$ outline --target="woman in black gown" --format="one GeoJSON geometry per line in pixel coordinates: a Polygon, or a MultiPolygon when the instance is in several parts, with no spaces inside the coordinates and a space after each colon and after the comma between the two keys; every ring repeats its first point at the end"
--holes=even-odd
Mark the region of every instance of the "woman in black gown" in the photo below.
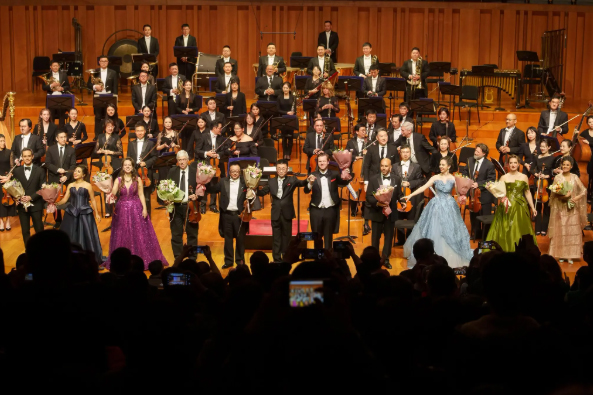
{"type": "MultiPolygon", "coordinates": [[[[546,179],[548,182],[548,189],[547,187],[548,196],[550,196],[550,191],[549,187],[553,182],[554,178],[552,174],[555,157],[551,154],[550,150],[551,148],[549,140],[543,139],[540,144],[538,155],[534,155],[534,165],[532,166],[534,177],[534,195],[537,190],[538,179],[541,177],[542,180],[546,179]]],[[[548,228],[550,216],[550,209],[549,202],[542,203],[540,199],[536,204],[537,215],[535,219],[535,229],[536,235],[541,235],[546,236],[548,228]]]]}
{"type": "Polygon", "coordinates": [[[322,84],[321,91],[321,95],[318,100],[316,112],[325,118],[328,117],[335,117],[340,110],[337,97],[335,97],[333,85],[328,80],[322,84]]]}
{"type": "Polygon", "coordinates": [[[439,121],[432,124],[429,134],[429,139],[432,143],[435,148],[437,148],[438,142],[438,137],[445,136],[449,137],[451,142],[456,142],[456,132],[455,125],[449,121],[450,114],[449,109],[443,107],[438,110],[439,121]]]}
{"type": "MultiPolygon", "coordinates": [[[[0,134],[0,183],[4,184],[10,179],[7,176],[11,169],[14,162],[12,158],[12,152],[6,145],[5,135],[0,134]]],[[[16,216],[16,206],[13,200],[12,205],[5,206],[0,203],[0,232],[6,230],[11,231],[10,218],[16,216]]],[[[0,198],[3,198],[6,193],[3,188],[0,188],[0,198]]]]}
{"type": "MultiPolygon", "coordinates": [[[[296,98],[291,92],[291,86],[290,82],[285,82],[282,87],[283,94],[278,96],[277,101],[279,113],[283,115],[295,115],[296,107],[296,98]]],[[[293,130],[288,128],[281,128],[282,138],[283,158],[290,160],[293,143],[293,130]]]]}
{"type": "Polygon", "coordinates": [[[239,84],[233,79],[231,79],[230,90],[226,95],[226,100],[225,107],[223,112],[227,118],[234,115],[236,116],[247,113],[246,106],[246,101],[245,94],[239,91],[239,84]]]}
{"type": "Polygon", "coordinates": [[[250,107],[250,111],[255,117],[255,125],[260,131],[262,135],[262,138],[267,137],[268,131],[268,124],[264,125],[262,124],[266,121],[265,120],[261,114],[261,110],[257,103],[253,103],[250,107]]]}
{"type": "Polygon", "coordinates": [[[236,122],[234,125],[234,130],[235,136],[231,137],[227,143],[226,153],[229,158],[238,157],[252,157],[257,156],[257,148],[253,139],[244,133],[244,129],[240,122],[236,122]]]}
{"type": "MultiPolygon", "coordinates": [[[[311,78],[307,79],[304,91],[306,96],[311,95],[307,99],[313,99],[317,100],[321,94],[319,86],[323,83],[321,72],[319,66],[314,66],[312,70],[313,74],[311,78]]],[[[309,111],[309,119],[313,119],[315,115],[315,110],[313,109],[309,111]]]]}
{"type": "Polygon", "coordinates": [[[88,173],[87,166],[80,165],[75,168],[73,175],[74,181],[67,186],[66,192],[62,200],[56,203],[56,205],[67,205],[64,211],[64,215],[60,230],[65,232],[73,243],[79,244],[86,251],[93,251],[98,264],[102,264],[102,248],[100,242],[96,222],[102,221],[97,208],[92,185],[84,180],[88,173]]]}
{"type": "MultiPolygon", "coordinates": [[[[157,136],[156,148],[159,156],[172,151],[179,146],[178,133],[172,127],[172,117],[165,117],[163,121],[163,129],[157,136]]],[[[168,173],[172,166],[161,166],[157,168],[158,174],[159,182],[168,178],[168,173]]],[[[164,203],[157,195],[157,201],[160,205],[164,205],[164,203]]]]}
{"type": "Polygon", "coordinates": [[[102,134],[105,129],[105,120],[112,120],[115,126],[114,133],[119,135],[120,138],[122,138],[126,135],[126,131],[124,122],[118,117],[117,109],[114,104],[108,104],[106,108],[106,117],[102,120],[101,125],[100,131],[95,135],[95,141],[101,133],[102,134]]]}
{"type": "MultiPolygon", "coordinates": [[[[186,151],[188,152],[190,159],[193,159],[195,155],[195,151],[201,141],[203,134],[211,131],[207,127],[206,120],[200,117],[197,121],[198,129],[194,130],[189,140],[186,151]]],[[[202,157],[197,159],[203,159],[202,157]]]]}
{"type": "Polygon", "coordinates": [[[64,127],[68,137],[68,145],[73,146],[80,144],[88,139],[88,135],[87,133],[86,126],[83,122],[78,120],[78,111],[75,107],[69,110],[67,122],[64,127]]]}
{"type": "MultiPolygon", "coordinates": [[[[97,165],[103,171],[103,158],[105,155],[109,155],[111,159],[111,166],[114,171],[121,168],[123,152],[123,147],[121,139],[115,132],[114,122],[110,120],[106,120],[104,124],[105,129],[102,134],[99,135],[95,147],[95,155],[93,156],[100,158],[100,161],[93,164],[97,165]]],[[[105,204],[105,216],[108,217],[112,214],[113,204],[105,204]]]]}
{"type": "Polygon", "coordinates": [[[247,113],[245,119],[245,134],[252,138],[255,142],[255,146],[260,146],[264,144],[263,141],[263,137],[261,132],[255,123],[255,116],[251,113],[247,113]]]}
{"type": "MultiPolygon", "coordinates": [[[[190,80],[186,80],[183,85],[184,90],[177,97],[175,102],[176,104],[176,113],[185,115],[194,114],[200,109],[200,96],[196,95],[192,92],[192,83],[190,80]]],[[[181,132],[179,137],[182,142],[181,146],[186,150],[189,144],[190,136],[194,133],[194,128],[186,127],[181,132]]]]}
{"type": "Polygon", "coordinates": [[[40,137],[45,148],[52,145],[56,144],[56,140],[55,138],[58,127],[53,121],[51,117],[51,112],[48,108],[43,108],[40,112],[38,123],[35,127],[32,133],[40,137]]]}
{"type": "Polygon", "coordinates": [[[439,152],[436,154],[431,155],[430,161],[431,165],[430,168],[432,173],[439,174],[440,172],[439,165],[441,158],[449,158],[451,162],[451,166],[449,172],[454,173],[458,171],[458,166],[457,157],[454,153],[450,152],[450,139],[446,136],[442,136],[437,139],[437,145],[439,152]]]}
{"type": "Polygon", "coordinates": [[[516,154],[519,158],[519,162],[523,167],[522,173],[526,175],[529,178],[533,173],[531,170],[535,165],[537,157],[540,153],[540,143],[539,136],[537,132],[537,129],[533,127],[529,127],[526,132],[526,142],[520,144],[520,151],[516,154]]]}

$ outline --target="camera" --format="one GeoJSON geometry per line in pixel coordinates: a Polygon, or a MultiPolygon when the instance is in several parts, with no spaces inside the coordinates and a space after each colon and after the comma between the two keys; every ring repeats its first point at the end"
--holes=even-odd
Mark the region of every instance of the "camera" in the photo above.
{"type": "Polygon", "coordinates": [[[308,306],[318,302],[323,303],[324,299],[323,288],[324,283],[323,280],[309,280],[307,281],[291,281],[289,285],[289,302],[290,306],[295,308],[308,306]]]}
{"type": "Polygon", "coordinates": [[[204,250],[205,246],[194,246],[192,252],[196,254],[204,254],[204,250]]]}
{"type": "Polygon", "coordinates": [[[465,267],[454,268],[454,274],[460,276],[465,276],[467,272],[467,267],[463,266],[465,267]]]}
{"type": "Polygon", "coordinates": [[[334,252],[338,258],[342,259],[346,259],[351,258],[350,252],[348,247],[350,242],[346,241],[333,241],[333,248],[334,252]]]}
{"type": "Polygon", "coordinates": [[[298,234],[298,238],[299,236],[300,240],[309,241],[316,241],[314,240],[318,239],[318,233],[316,232],[302,232],[298,234]]]}
{"type": "Polygon", "coordinates": [[[166,279],[166,284],[169,285],[184,285],[182,286],[190,285],[191,281],[190,280],[190,276],[189,274],[181,273],[169,273],[166,279]]]}
{"type": "Polygon", "coordinates": [[[482,254],[483,250],[488,250],[492,249],[493,246],[492,241],[480,241],[478,244],[478,253],[482,254]]]}
{"type": "Polygon", "coordinates": [[[318,260],[323,258],[324,256],[324,250],[322,249],[304,249],[302,253],[301,259],[305,260],[309,259],[313,259],[318,260]]]}

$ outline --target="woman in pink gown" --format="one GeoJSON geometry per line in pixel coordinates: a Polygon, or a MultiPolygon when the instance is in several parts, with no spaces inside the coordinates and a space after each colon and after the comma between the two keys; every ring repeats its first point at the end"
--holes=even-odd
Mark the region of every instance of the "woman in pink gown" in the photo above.
{"type": "Polygon", "coordinates": [[[138,179],[133,159],[127,157],[122,164],[122,175],[115,180],[112,191],[114,195],[119,194],[112,222],[109,252],[109,258],[106,262],[106,267],[110,268],[110,258],[113,251],[120,247],[128,248],[132,254],[142,257],[146,271],[148,269],[148,264],[155,260],[161,260],[164,266],[169,266],[163,255],[152,224],[148,215],[142,187],[138,188],[138,179]]]}

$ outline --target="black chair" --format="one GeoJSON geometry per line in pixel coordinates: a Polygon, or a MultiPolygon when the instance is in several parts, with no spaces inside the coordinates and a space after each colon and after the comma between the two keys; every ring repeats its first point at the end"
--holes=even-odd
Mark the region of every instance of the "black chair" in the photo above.
{"type": "Polygon", "coordinates": [[[300,57],[302,56],[302,52],[292,52],[291,55],[291,57],[300,57]]]}
{"type": "Polygon", "coordinates": [[[478,115],[478,119],[480,123],[479,106],[478,102],[479,98],[479,89],[477,86],[465,85],[462,88],[462,94],[459,102],[455,103],[454,106],[458,108],[459,117],[461,120],[461,108],[466,107],[469,109],[468,114],[469,123],[471,124],[471,108],[476,108],[478,115]]]}
{"type": "Polygon", "coordinates": [[[278,154],[276,148],[272,147],[264,146],[259,146],[258,149],[258,156],[263,159],[264,158],[268,161],[269,165],[273,165],[275,166],[277,162],[278,154]]]}
{"type": "Polygon", "coordinates": [[[481,223],[482,227],[482,234],[481,239],[484,240],[486,239],[487,233],[486,227],[491,225],[493,221],[494,217],[494,215],[483,215],[481,216],[477,216],[476,219],[481,223]]]}
{"type": "Polygon", "coordinates": [[[414,219],[397,220],[394,224],[395,231],[394,233],[394,237],[398,229],[407,230],[411,231],[417,222],[421,214],[424,204],[422,204],[418,207],[413,207],[412,210],[415,210],[414,219]]]}
{"type": "Polygon", "coordinates": [[[467,160],[469,157],[473,157],[475,149],[470,147],[462,147],[460,151],[458,163],[460,164],[463,163],[467,166],[467,160]]]}
{"type": "Polygon", "coordinates": [[[269,147],[274,147],[274,140],[270,138],[263,138],[263,140],[264,146],[269,147]]]}
{"type": "Polygon", "coordinates": [[[34,57],[33,62],[33,71],[32,75],[33,83],[33,92],[35,92],[35,88],[37,81],[37,77],[46,74],[50,72],[50,66],[51,62],[50,57],[44,56],[37,56],[39,57],[34,57]]]}

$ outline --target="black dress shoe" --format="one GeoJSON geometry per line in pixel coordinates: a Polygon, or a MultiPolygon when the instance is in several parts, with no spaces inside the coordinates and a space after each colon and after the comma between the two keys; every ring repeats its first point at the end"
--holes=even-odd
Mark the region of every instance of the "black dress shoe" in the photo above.
{"type": "Polygon", "coordinates": [[[232,263],[225,263],[222,267],[222,269],[228,269],[233,267],[235,265],[232,263]]]}
{"type": "Polygon", "coordinates": [[[206,208],[205,207],[201,207],[200,209],[200,213],[203,214],[207,213],[206,212],[206,208]]]}
{"type": "Polygon", "coordinates": [[[370,226],[369,226],[365,224],[363,228],[363,236],[365,236],[369,234],[370,232],[371,234],[371,230],[370,226]]]}
{"type": "Polygon", "coordinates": [[[384,267],[388,269],[392,269],[392,265],[388,262],[390,261],[385,261],[383,265],[384,267]]]}
{"type": "Polygon", "coordinates": [[[221,212],[215,207],[214,208],[210,208],[210,211],[214,213],[218,213],[217,214],[221,212]]]}
{"type": "Polygon", "coordinates": [[[396,241],[394,244],[395,247],[399,246],[403,246],[405,244],[404,242],[396,241]]]}

